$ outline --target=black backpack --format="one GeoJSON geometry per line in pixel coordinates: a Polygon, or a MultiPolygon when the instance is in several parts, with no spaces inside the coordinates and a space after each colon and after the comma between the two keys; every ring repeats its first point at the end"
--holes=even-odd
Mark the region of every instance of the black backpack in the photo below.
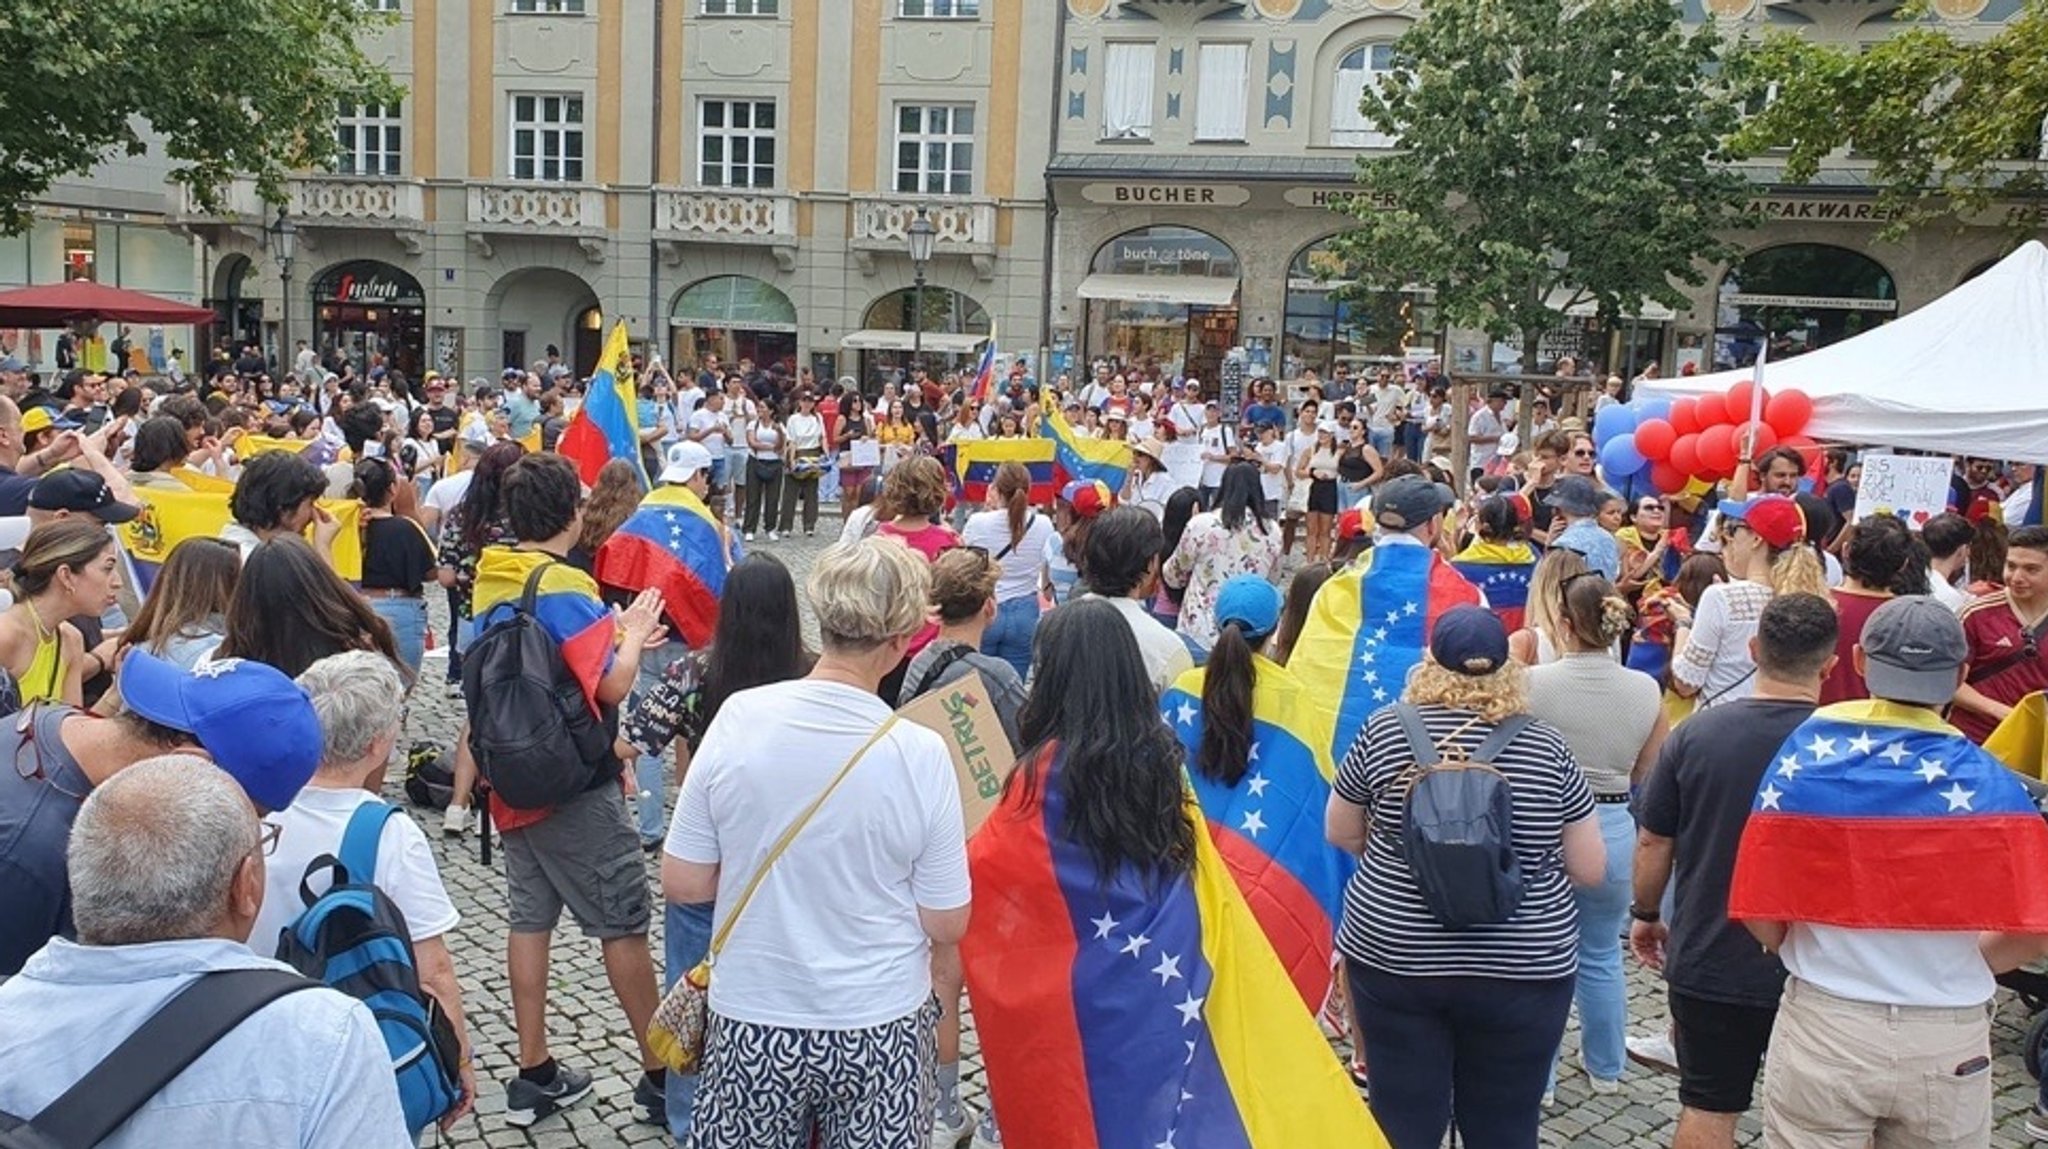
{"type": "Polygon", "coordinates": [[[589,789],[617,771],[610,722],[587,704],[584,692],[562,656],[558,643],[533,613],[541,577],[554,562],[546,562],[530,573],[513,613],[482,631],[462,657],[462,676],[471,750],[480,772],[503,801],[516,809],[537,810],[557,805],[589,789]]]}
{"type": "Polygon", "coordinates": [[[1399,849],[1432,916],[1451,930],[1511,920],[1522,901],[1526,885],[1513,843],[1512,789],[1507,779],[1491,762],[1533,720],[1520,714],[1502,721],[1471,755],[1444,760],[1417,709],[1404,703],[1393,707],[1416,763],[1396,784],[1405,787],[1399,849]]]}
{"type": "Polygon", "coordinates": [[[452,800],[454,778],[450,757],[432,742],[416,741],[411,746],[407,755],[407,765],[403,788],[409,800],[416,806],[445,810],[452,800]]]}

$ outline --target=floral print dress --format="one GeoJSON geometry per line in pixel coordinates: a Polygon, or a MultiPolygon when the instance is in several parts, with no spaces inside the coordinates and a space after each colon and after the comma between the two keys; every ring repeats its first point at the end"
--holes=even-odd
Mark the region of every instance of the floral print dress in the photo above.
{"type": "Polygon", "coordinates": [[[1191,520],[1179,544],[1164,566],[1163,577],[1168,584],[1187,587],[1179,615],[1178,630],[1207,646],[1213,645],[1218,634],[1214,618],[1215,600],[1224,582],[1239,574],[1254,574],[1271,579],[1281,558],[1281,536],[1278,523],[1261,523],[1248,512],[1238,530],[1227,529],[1218,510],[1200,513],[1191,520]]]}

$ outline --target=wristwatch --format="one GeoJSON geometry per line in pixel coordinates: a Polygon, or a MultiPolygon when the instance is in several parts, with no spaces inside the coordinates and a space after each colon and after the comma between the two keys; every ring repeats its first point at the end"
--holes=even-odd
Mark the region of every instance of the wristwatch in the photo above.
{"type": "Polygon", "coordinates": [[[1656,924],[1661,922],[1661,914],[1656,908],[1646,909],[1637,906],[1632,903],[1628,910],[1629,916],[1635,921],[1650,924],[1656,924]]]}

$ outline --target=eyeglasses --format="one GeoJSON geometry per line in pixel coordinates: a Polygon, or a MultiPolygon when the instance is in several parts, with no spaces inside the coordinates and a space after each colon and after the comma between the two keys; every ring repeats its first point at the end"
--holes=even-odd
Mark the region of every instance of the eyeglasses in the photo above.
{"type": "Polygon", "coordinates": [[[282,827],[281,823],[261,822],[258,840],[251,854],[260,854],[266,858],[274,855],[281,835],[282,827]]]}
{"type": "Polygon", "coordinates": [[[33,704],[21,711],[16,724],[17,731],[22,737],[21,751],[16,752],[15,767],[18,775],[22,780],[46,783],[59,794],[78,802],[85,801],[86,793],[72,790],[47,773],[42,764],[39,745],[36,740],[36,717],[41,711],[41,704],[33,704]]]}

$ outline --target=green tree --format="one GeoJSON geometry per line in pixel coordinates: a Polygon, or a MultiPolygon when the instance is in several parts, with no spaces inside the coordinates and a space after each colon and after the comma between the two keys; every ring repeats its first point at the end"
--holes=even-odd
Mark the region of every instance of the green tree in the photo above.
{"type": "Polygon", "coordinates": [[[1361,158],[1353,212],[1360,223],[1336,242],[1359,287],[1425,286],[1434,289],[1439,312],[1448,323],[1522,341],[1524,370],[1535,370],[1539,336],[1560,325],[1564,310],[1590,303],[1610,319],[1653,300],[1678,309],[1687,301],[1673,283],[1699,284],[1706,266],[1731,256],[1727,233],[1748,223],[1749,184],[1728,166],[1726,141],[1737,125],[1737,106],[1716,79],[1721,41],[1708,27],[1687,32],[1670,0],[1441,0],[1397,42],[1394,73],[1364,100],[1365,114],[1401,142],[1394,155],[1361,158]]]}
{"type": "MultiPolygon", "coordinates": [[[[1870,164],[1869,178],[1879,191],[1879,206],[1892,215],[1885,234],[1891,238],[1944,215],[1968,216],[2048,191],[2048,135],[2048,0],[2028,0],[2018,15],[1986,37],[1981,27],[1925,22],[1924,4],[1916,4],[1899,13],[1900,30],[1873,45],[1811,43],[1788,32],[1774,31],[1734,55],[1730,74],[1747,90],[1774,94],[1736,135],[1737,146],[1749,151],[1782,148],[1787,182],[1807,183],[1831,155],[1846,149],[1870,164]]],[[[2006,224],[2027,230],[2041,226],[2039,213],[2008,212],[2006,224]]]]}
{"type": "Polygon", "coordinates": [[[254,177],[264,198],[282,202],[284,180],[292,171],[323,165],[335,152],[333,122],[340,107],[396,101],[401,90],[361,52],[357,37],[391,19],[356,0],[4,0],[0,8],[0,159],[0,234],[15,234],[30,225],[32,202],[62,177],[86,172],[105,159],[158,147],[173,161],[173,176],[209,207],[218,207],[218,189],[236,177],[254,177]]]}

